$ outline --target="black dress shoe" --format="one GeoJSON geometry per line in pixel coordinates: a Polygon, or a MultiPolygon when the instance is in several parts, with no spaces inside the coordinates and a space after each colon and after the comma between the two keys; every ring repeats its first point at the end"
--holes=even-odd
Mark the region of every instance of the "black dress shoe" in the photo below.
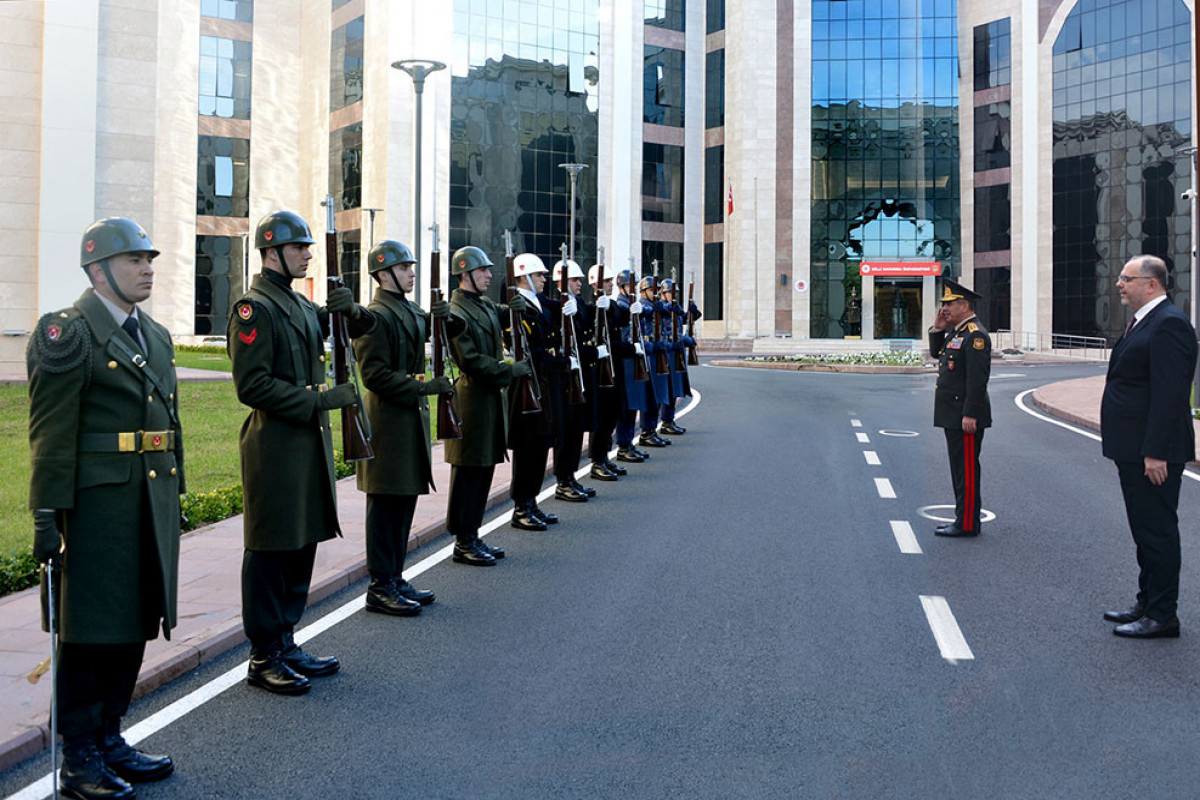
{"type": "Polygon", "coordinates": [[[683,427],[676,424],[673,422],[665,422],[660,425],[659,430],[659,434],[682,435],[686,433],[686,428],[683,427]]]}
{"type": "Polygon", "coordinates": [[[588,496],[584,493],[578,491],[569,484],[558,484],[555,491],[555,499],[571,502],[587,502],[588,496]]]}
{"type": "Polygon", "coordinates": [[[144,753],[131,747],[119,732],[110,732],[100,736],[97,744],[106,765],[111,771],[129,783],[151,782],[164,779],[174,773],[174,764],[169,756],[144,753]]]}
{"type": "Polygon", "coordinates": [[[400,595],[396,590],[394,583],[390,580],[372,580],[366,593],[365,606],[366,611],[397,616],[413,616],[421,612],[421,604],[400,595]]]}
{"type": "Polygon", "coordinates": [[[630,463],[641,463],[645,461],[644,457],[636,453],[631,447],[627,449],[618,449],[617,460],[630,463]]]}
{"type": "Polygon", "coordinates": [[[257,655],[252,655],[249,664],[247,679],[248,684],[277,694],[294,695],[304,694],[312,687],[308,678],[298,673],[283,661],[279,651],[271,651],[257,655]]]}
{"type": "Polygon", "coordinates": [[[618,475],[611,471],[601,463],[593,463],[589,473],[590,479],[601,481],[618,481],[618,475]]]}
{"type": "Polygon", "coordinates": [[[505,550],[501,547],[497,546],[493,546],[477,538],[476,543],[477,549],[492,556],[495,560],[503,559],[506,554],[505,550]]]}
{"type": "Polygon", "coordinates": [[[294,643],[290,643],[281,653],[281,657],[284,663],[294,671],[309,678],[330,676],[339,671],[341,663],[337,657],[317,657],[311,655],[294,643]]]}
{"type": "Polygon", "coordinates": [[[395,578],[394,581],[395,590],[400,596],[417,603],[423,606],[432,604],[435,600],[435,592],[428,590],[416,589],[410,582],[401,578],[395,578]]]}
{"type": "Polygon", "coordinates": [[[63,748],[63,763],[58,776],[60,795],[77,800],[122,800],[135,797],[135,791],[129,783],[111,770],[106,764],[93,735],[64,737],[63,748]]]}
{"type": "Polygon", "coordinates": [[[1166,622],[1160,622],[1147,616],[1142,616],[1138,620],[1113,627],[1113,634],[1121,637],[1146,639],[1153,638],[1178,638],[1180,634],[1180,626],[1178,618],[1173,618],[1166,622]]]}
{"type": "Polygon", "coordinates": [[[609,471],[620,477],[626,476],[628,474],[628,470],[609,460],[605,460],[603,464],[609,471]]]}
{"type": "Polygon", "coordinates": [[[1125,611],[1108,611],[1103,614],[1103,619],[1107,621],[1122,624],[1133,622],[1141,619],[1144,615],[1144,608],[1138,604],[1125,611]]]}
{"type": "Polygon", "coordinates": [[[939,526],[935,531],[935,536],[950,537],[973,537],[978,536],[978,530],[970,531],[963,530],[952,524],[945,527],[939,526]]]}
{"type": "Polygon", "coordinates": [[[638,445],[640,446],[661,448],[665,447],[669,444],[668,440],[663,439],[653,432],[643,432],[638,439],[638,445]]]}
{"type": "Polygon", "coordinates": [[[526,501],[515,505],[512,517],[510,522],[510,526],[517,529],[531,531],[543,531],[547,530],[547,524],[532,511],[533,503],[526,501]]]}
{"type": "Polygon", "coordinates": [[[452,561],[474,566],[495,566],[496,560],[491,554],[477,548],[473,542],[465,546],[460,544],[456,543],[453,550],[452,561]]]}
{"type": "Polygon", "coordinates": [[[559,519],[556,514],[544,511],[537,504],[535,498],[532,508],[534,515],[541,519],[545,524],[550,525],[559,524],[559,519]]]}
{"type": "Polygon", "coordinates": [[[590,498],[597,496],[597,491],[593,488],[584,486],[574,479],[572,479],[567,483],[578,492],[582,492],[590,498]]]}

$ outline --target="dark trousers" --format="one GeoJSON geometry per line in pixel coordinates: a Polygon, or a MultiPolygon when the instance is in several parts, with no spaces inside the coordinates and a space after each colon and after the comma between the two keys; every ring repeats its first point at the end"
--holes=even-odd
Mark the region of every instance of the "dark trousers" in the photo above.
{"type": "Polygon", "coordinates": [[[365,534],[367,567],[371,578],[378,580],[401,579],[417,500],[417,495],[368,494],[366,500],[365,534]]]}
{"type": "Polygon", "coordinates": [[[985,429],[980,428],[973,434],[966,434],[959,428],[945,428],[945,433],[948,449],[951,473],[955,494],[956,505],[955,514],[955,525],[962,530],[978,532],[980,528],[981,507],[979,458],[985,429]]]}
{"type": "Polygon", "coordinates": [[[250,641],[252,654],[256,655],[282,648],[286,636],[293,632],[306,607],[317,547],[315,543],[296,550],[284,551],[244,551],[242,577],[243,624],[247,637],[250,641]]]}
{"type": "Polygon", "coordinates": [[[55,679],[58,705],[58,730],[65,737],[99,734],[106,720],[119,720],[128,710],[144,654],[145,641],[129,643],[107,644],[89,644],[61,642],[58,647],[55,679]]]}
{"type": "Polygon", "coordinates": [[[1129,524],[1135,545],[1139,572],[1137,601],[1144,609],[1146,615],[1160,622],[1168,622],[1176,617],[1181,563],[1180,540],[1177,510],[1184,464],[1168,464],[1168,479],[1162,484],[1155,487],[1144,474],[1144,461],[1116,461],[1129,524]]]}
{"type": "Polygon", "coordinates": [[[654,433],[657,429],[659,422],[659,407],[657,403],[652,402],[649,408],[641,412],[640,419],[641,429],[643,433],[654,433]]]}
{"type": "Polygon", "coordinates": [[[583,444],[583,431],[581,426],[569,419],[560,441],[554,448],[554,472],[556,480],[560,484],[574,479],[580,463],[583,444]]]}
{"type": "Polygon", "coordinates": [[[616,397],[607,398],[601,393],[597,410],[597,423],[589,438],[589,457],[593,463],[604,463],[608,458],[613,445],[613,440],[619,414],[616,397]]]}
{"type": "Polygon", "coordinates": [[[636,420],[638,412],[635,410],[624,410],[621,414],[619,419],[615,427],[616,439],[619,448],[625,449],[631,446],[636,428],[636,420]]]}
{"type": "Polygon", "coordinates": [[[543,436],[532,436],[530,441],[525,441],[511,451],[512,466],[510,484],[510,492],[515,503],[522,503],[535,499],[544,482],[550,447],[543,436]]]}
{"type": "Polygon", "coordinates": [[[677,399],[673,397],[669,402],[660,404],[659,415],[662,422],[667,423],[673,423],[675,419],[677,399]]]}
{"type": "Polygon", "coordinates": [[[494,466],[462,466],[452,465],[448,498],[447,525],[449,532],[453,534],[460,545],[470,545],[477,537],[482,521],[494,473],[494,466]]]}

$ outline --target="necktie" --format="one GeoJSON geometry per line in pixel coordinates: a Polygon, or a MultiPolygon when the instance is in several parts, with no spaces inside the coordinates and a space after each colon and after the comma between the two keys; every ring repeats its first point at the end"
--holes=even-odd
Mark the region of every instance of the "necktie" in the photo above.
{"type": "Polygon", "coordinates": [[[130,337],[140,350],[143,346],[139,331],[139,326],[136,318],[131,315],[123,322],[121,327],[130,337]]]}
{"type": "Polygon", "coordinates": [[[1124,336],[1127,336],[1135,325],[1137,319],[1136,316],[1131,318],[1125,330],[1124,336]]]}

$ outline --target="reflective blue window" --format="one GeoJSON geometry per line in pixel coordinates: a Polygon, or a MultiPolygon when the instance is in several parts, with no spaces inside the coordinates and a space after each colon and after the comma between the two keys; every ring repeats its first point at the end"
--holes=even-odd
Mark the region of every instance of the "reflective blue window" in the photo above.
{"type": "Polygon", "coordinates": [[[1147,253],[1164,258],[1175,287],[1171,299],[1185,307],[1190,304],[1189,207],[1179,195],[1191,185],[1190,157],[1177,152],[1191,143],[1190,15],[1182,0],[1081,0],[1068,17],[1054,45],[1053,220],[1053,331],[1115,339],[1123,332],[1128,314],[1120,304],[1115,278],[1128,258],[1147,253]]]}
{"type": "Polygon", "coordinates": [[[363,58],[364,18],[360,16],[333,31],[331,45],[330,98],[330,110],[334,111],[360,101],[363,95],[363,58]]]}

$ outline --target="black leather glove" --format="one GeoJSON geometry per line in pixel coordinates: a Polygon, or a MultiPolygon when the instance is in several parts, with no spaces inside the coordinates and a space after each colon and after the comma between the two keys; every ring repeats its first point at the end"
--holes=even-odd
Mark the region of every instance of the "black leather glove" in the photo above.
{"type": "Polygon", "coordinates": [[[530,308],[530,304],[523,295],[516,293],[509,301],[508,306],[509,310],[522,315],[526,310],[530,308]]]}
{"type": "Polygon", "coordinates": [[[352,384],[347,383],[335,386],[327,391],[318,394],[318,408],[325,410],[340,409],[356,404],[358,400],[357,392],[352,384]]]}
{"type": "Polygon", "coordinates": [[[530,364],[526,361],[520,361],[513,364],[512,371],[512,375],[514,379],[531,375],[532,371],[530,364]]]}
{"type": "Polygon", "coordinates": [[[448,301],[440,300],[432,303],[430,310],[431,315],[435,318],[444,319],[450,316],[450,305],[448,301]]]}
{"type": "Polygon", "coordinates": [[[328,294],[326,306],[327,311],[331,313],[346,314],[353,317],[357,315],[357,309],[354,300],[353,294],[349,288],[343,286],[332,289],[328,294]]]}
{"type": "Polygon", "coordinates": [[[425,396],[447,394],[452,394],[454,390],[453,384],[448,377],[436,377],[422,383],[419,390],[420,394],[425,396]]]}
{"type": "Polygon", "coordinates": [[[33,511],[34,531],[33,553],[39,563],[48,564],[60,555],[63,544],[61,535],[57,525],[56,512],[47,508],[33,511]]]}
{"type": "Polygon", "coordinates": [[[702,314],[700,310],[694,302],[689,302],[688,312],[689,316],[694,320],[702,317],[702,314]]]}

